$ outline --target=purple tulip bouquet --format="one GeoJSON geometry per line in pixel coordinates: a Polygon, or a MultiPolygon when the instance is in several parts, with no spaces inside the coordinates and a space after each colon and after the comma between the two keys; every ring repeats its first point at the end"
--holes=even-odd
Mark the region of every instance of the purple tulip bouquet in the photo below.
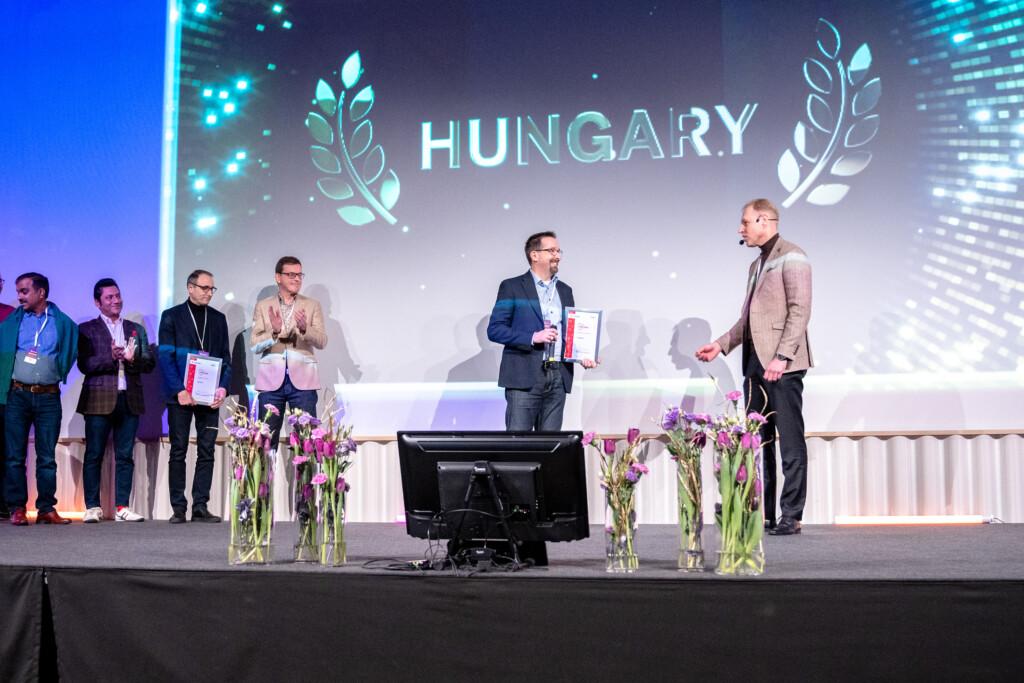
{"type": "Polygon", "coordinates": [[[668,436],[667,447],[677,466],[677,498],[680,541],[678,568],[682,571],[702,572],[706,566],[702,544],[703,516],[701,466],[701,455],[706,443],[706,431],[712,419],[709,415],[682,412],[677,406],[670,406],[661,418],[661,426],[668,436]]]}
{"type": "Polygon", "coordinates": [[[295,468],[295,497],[299,528],[299,539],[295,547],[295,560],[317,562],[327,566],[339,566],[346,562],[345,528],[347,495],[350,487],[344,476],[351,464],[357,445],[351,437],[352,427],[336,424],[334,412],[321,419],[296,408],[288,412],[287,421],[292,429],[289,438],[289,449],[292,463],[295,468]]]}
{"type": "Polygon", "coordinates": [[[721,548],[716,573],[724,575],[759,575],[763,573],[765,565],[762,543],[763,533],[762,485],[760,472],[761,442],[759,431],[766,418],[759,413],[751,412],[744,416],[739,406],[741,391],[732,391],[726,397],[731,403],[731,409],[725,414],[717,416],[709,428],[715,451],[715,475],[718,481],[721,498],[721,510],[715,514],[721,537],[721,548]]]}
{"type": "Polygon", "coordinates": [[[230,564],[265,564],[271,561],[271,534],[273,526],[272,494],[275,453],[271,443],[271,431],[267,421],[272,415],[279,414],[274,406],[268,406],[262,421],[258,420],[255,405],[251,413],[236,403],[231,415],[223,421],[228,433],[228,446],[232,459],[232,474],[230,491],[231,511],[231,535],[228,557],[230,564]]]}
{"type": "Polygon", "coordinates": [[[627,437],[627,446],[621,453],[617,453],[617,441],[613,439],[597,440],[593,431],[584,435],[583,444],[589,445],[599,453],[601,487],[605,492],[606,571],[612,573],[632,573],[638,569],[639,561],[635,547],[635,538],[637,526],[635,488],[643,475],[649,471],[646,465],[640,462],[639,455],[643,442],[638,428],[630,428],[627,437]]]}

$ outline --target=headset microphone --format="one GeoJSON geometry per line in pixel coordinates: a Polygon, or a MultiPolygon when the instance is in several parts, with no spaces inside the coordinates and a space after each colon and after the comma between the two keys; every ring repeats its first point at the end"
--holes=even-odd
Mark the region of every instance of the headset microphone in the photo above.
{"type": "Polygon", "coordinates": [[[744,246],[745,245],[745,241],[744,239],[740,239],[738,243],[740,246],[744,246]]]}

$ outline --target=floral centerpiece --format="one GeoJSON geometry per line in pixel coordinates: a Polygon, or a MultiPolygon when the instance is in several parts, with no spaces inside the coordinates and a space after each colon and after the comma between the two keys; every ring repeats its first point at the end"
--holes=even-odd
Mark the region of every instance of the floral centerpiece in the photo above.
{"type": "Polygon", "coordinates": [[[263,564],[271,562],[271,535],[273,524],[272,493],[275,453],[271,443],[271,430],[267,422],[271,416],[280,414],[276,407],[268,405],[262,420],[257,419],[255,405],[251,414],[242,406],[236,404],[230,416],[223,421],[228,432],[228,446],[232,460],[232,474],[230,491],[231,511],[231,534],[228,557],[231,564],[263,564]]]}
{"type": "Polygon", "coordinates": [[[767,421],[763,415],[753,412],[744,415],[738,406],[742,393],[734,390],[726,396],[732,407],[724,414],[716,417],[710,427],[709,434],[714,437],[715,463],[714,467],[721,497],[721,510],[716,512],[716,520],[721,536],[721,548],[716,573],[728,575],[734,574],[759,575],[764,572],[762,486],[760,471],[760,427],[767,421]]]}
{"type": "Polygon", "coordinates": [[[710,415],[683,412],[677,406],[670,406],[662,416],[661,426],[668,436],[667,447],[677,466],[677,498],[680,541],[678,568],[683,571],[704,571],[705,561],[702,543],[703,519],[701,456],[706,443],[706,430],[711,421],[710,415]]]}
{"type": "Polygon", "coordinates": [[[352,427],[335,423],[336,413],[331,413],[321,420],[297,408],[288,412],[287,422],[293,428],[288,440],[292,463],[295,468],[295,496],[299,527],[299,539],[295,547],[295,561],[317,561],[324,565],[335,566],[345,564],[347,557],[345,538],[346,506],[350,486],[344,476],[350,465],[358,444],[351,438],[352,427]]]}
{"type": "Polygon", "coordinates": [[[606,571],[613,573],[632,573],[638,569],[639,559],[636,553],[635,542],[637,523],[635,487],[643,475],[649,472],[648,467],[639,460],[639,453],[643,442],[638,428],[631,428],[627,435],[627,447],[619,454],[616,439],[597,440],[593,431],[584,436],[583,443],[595,449],[599,454],[601,487],[605,492],[606,571]]]}

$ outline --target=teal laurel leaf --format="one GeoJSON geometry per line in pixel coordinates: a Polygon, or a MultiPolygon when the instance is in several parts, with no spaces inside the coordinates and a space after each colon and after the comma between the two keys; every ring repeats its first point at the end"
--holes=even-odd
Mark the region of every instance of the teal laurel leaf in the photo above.
{"type": "Polygon", "coordinates": [[[852,111],[855,116],[862,116],[874,109],[880,99],[881,93],[881,84],[880,79],[876,77],[865,84],[863,88],[854,96],[852,103],[852,111]]]}
{"type": "Polygon", "coordinates": [[[791,151],[788,148],[782,155],[778,162],[778,176],[781,183],[787,192],[791,192],[798,186],[800,179],[800,172],[798,163],[791,151]]]}
{"type": "Polygon", "coordinates": [[[830,59],[835,60],[839,52],[841,45],[841,41],[839,32],[833,24],[823,18],[819,18],[816,30],[818,36],[817,45],[822,54],[830,59]]]}
{"type": "Polygon", "coordinates": [[[389,210],[394,207],[398,200],[400,192],[400,184],[399,179],[393,170],[389,170],[382,183],[380,193],[380,199],[385,208],[389,210]]]}
{"type": "Polygon", "coordinates": [[[353,99],[350,105],[350,116],[353,121],[360,121],[370,110],[374,102],[374,95],[372,86],[365,86],[353,99]]]}
{"type": "Polygon", "coordinates": [[[867,74],[872,62],[872,57],[869,46],[865,43],[858,48],[850,62],[848,70],[849,80],[852,85],[856,85],[862,81],[867,74]]]}
{"type": "Polygon", "coordinates": [[[831,133],[833,126],[833,114],[831,108],[823,98],[816,94],[812,94],[808,96],[807,105],[807,114],[812,124],[824,133],[831,133]]]}
{"type": "Polygon", "coordinates": [[[362,206],[352,205],[337,209],[337,212],[341,218],[351,225],[356,226],[364,225],[375,220],[375,216],[373,212],[362,206]]]}
{"type": "Polygon", "coordinates": [[[816,187],[807,197],[808,203],[823,206],[829,206],[838,203],[846,194],[850,189],[848,185],[842,184],[826,184],[816,187]]]}
{"type": "Polygon", "coordinates": [[[320,190],[326,197],[336,200],[345,200],[351,198],[354,193],[350,185],[345,181],[338,178],[330,177],[318,179],[317,184],[320,190]]]}
{"type": "Polygon", "coordinates": [[[367,151],[372,140],[372,122],[369,120],[365,120],[357,126],[352,134],[350,145],[351,158],[357,158],[367,151]]]}
{"type": "Polygon", "coordinates": [[[869,115],[854,124],[847,130],[844,141],[845,146],[849,148],[855,148],[866,144],[872,140],[878,132],[880,120],[878,115],[869,115]]]}
{"type": "Polygon", "coordinates": [[[382,147],[378,144],[372,148],[365,160],[363,168],[363,179],[367,185],[373,184],[379,177],[383,171],[385,164],[385,155],[382,147]]]}
{"type": "Polygon", "coordinates": [[[840,157],[833,165],[831,169],[831,173],[836,176],[852,176],[857,174],[864,170],[870,162],[872,158],[872,153],[863,151],[855,151],[840,157]]]}
{"type": "Polygon", "coordinates": [[[324,172],[332,174],[338,174],[341,170],[341,165],[339,160],[332,152],[321,146],[311,146],[311,155],[314,165],[319,169],[324,172]]]}
{"type": "Polygon", "coordinates": [[[344,61],[341,73],[342,81],[346,89],[350,89],[355,86],[363,72],[361,65],[361,60],[359,52],[355,51],[344,61]]]}
{"type": "Polygon", "coordinates": [[[331,116],[337,111],[337,99],[330,85],[322,79],[320,79],[316,89],[316,100],[318,105],[325,114],[331,116]]]}
{"type": "Polygon", "coordinates": [[[315,140],[325,145],[331,145],[334,140],[334,133],[330,124],[321,116],[313,112],[309,112],[305,123],[315,140]]]}
{"type": "Polygon", "coordinates": [[[794,144],[797,151],[804,159],[810,162],[814,162],[818,159],[819,149],[818,142],[815,133],[801,122],[798,122],[794,130],[794,144]]]}
{"type": "Polygon", "coordinates": [[[818,60],[811,58],[804,61],[803,69],[806,82],[816,91],[824,94],[828,94],[832,92],[833,84],[833,79],[831,73],[827,67],[818,60]]]}

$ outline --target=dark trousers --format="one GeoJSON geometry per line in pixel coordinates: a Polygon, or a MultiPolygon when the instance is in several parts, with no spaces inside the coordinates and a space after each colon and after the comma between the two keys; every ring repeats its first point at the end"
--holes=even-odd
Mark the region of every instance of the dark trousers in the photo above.
{"type": "Polygon", "coordinates": [[[200,405],[190,406],[183,406],[172,402],[168,407],[168,424],[170,443],[169,470],[169,483],[170,501],[174,511],[184,513],[189,505],[184,493],[186,482],[186,459],[192,422],[194,419],[197,437],[197,456],[192,488],[192,502],[193,510],[206,507],[208,502],[215,460],[214,452],[218,430],[219,410],[200,405]]]}
{"type": "Polygon", "coordinates": [[[566,394],[559,364],[552,364],[547,366],[534,386],[528,390],[505,388],[506,404],[505,423],[507,431],[561,431],[566,394]]]}
{"type": "Polygon", "coordinates": [[[6,515],[8,512],[8,507],[6,503],[6,497],[4,484],[6,476],[6,455],[5,422],[5,406],[0,404],[0,514],[6,515]]]}
{"type": "Polygon", "coordinates": [[[777,434],[780,451],[784,481],[779,501],[782,516],[801,521],[806,497],[807,475],[807,452],[802,411],[802,394],[805,371],[785,373],[778,381],[768,383],[764,379],[764,369],[754,353],[744,353],[745,365],[744,391],[748,409],[768,416],[768,421],[761,427],[765,518],[770,521],[776,519],[776,468],[777,434]]]}
{"type": "Polygon", "coordinates": [[[286,374],[283,383],[277,390],[260,392],[258,399],[258,419],[263,420],[267,404],[273,405],[281,412],[280,416],[271,416],[267,421],[272,430],[271,438],[275,448],[279,447],[280,433],[286,404],[292,408],[298,408],[316,417],[317,403],[317,390],[301,390],[294,387],[290,381],[290,377],[286,374]]]}
{"type": "Polygon", "coordinates": [[[140,417],[131,413],[127,406],[126,392],[119,392],[114,411],[107,415],[84,415],[85,423],[86,447],[83,465],[83,482],[86,508],[100,507],[101,470],[108,438],[113,430],[116,469],[115,486],[115,506],[128,506],[132,487],[134,471],[134,444],[140,417]]]}
{"type": "Polygon", "coordinates": [[[43,514],[53,511],[56,505],[56,470],[55,450],[60,430],[62,415],[61,398],[59,393],[36,394],[12,387],[8,395],[5,414],[6,471],[5,484],[6,503],[12,508],[26,507],[27,497],[26,463],[29,432],[34,426],[34,441],[36,457],[35,472],[37,491],[36,507],[39,513],[43,514]]]}

